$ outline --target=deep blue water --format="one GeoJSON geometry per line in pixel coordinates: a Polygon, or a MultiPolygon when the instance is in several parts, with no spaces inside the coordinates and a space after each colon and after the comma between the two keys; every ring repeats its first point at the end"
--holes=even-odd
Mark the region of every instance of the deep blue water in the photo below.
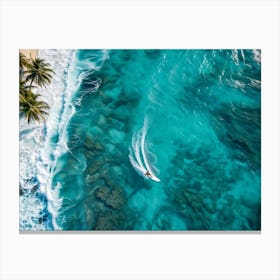
{"type": "MultiPolygon", "coordinates": [[[[260,50],[77,50],[75,56],[74,66],[75,77],[81,81],[73,93],[70,107],[74,110],[63,133],[58,131],[52,138],[53,146],[65,138],[68,149],[59,155],[52,169],[51,187],[58,189],[61,205],[53,219],[58,228],[65,230],[260,230],[261,226],[261,73],[260,50]],[[144,174],[148,169],[160,182],[153,181],[144,174]]],[[[64,107],[64,111],[70,108],[64,107]]]]}

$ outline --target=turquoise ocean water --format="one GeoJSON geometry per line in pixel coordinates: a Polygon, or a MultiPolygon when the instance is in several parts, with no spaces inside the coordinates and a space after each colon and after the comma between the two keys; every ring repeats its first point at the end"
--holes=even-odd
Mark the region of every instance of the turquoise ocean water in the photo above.
{"type": "MultiPolygon", "coordinates": [[[[72,89],[68,102],[64,102],[56,121],[64,124],[50,133],[47,129],[49,145],[49,183],[48,188],[56,193],[57,207],[43,195],[46,210],[44,214],[45,229],[78,230],[261,230],[261,71],[260,50],[75,50],[73,56],[72,65],[68,72],[72,79],[79,82],[72,89]],[[148,169],[153,176],[153,180],[144,174],[148,169]]],[[[38,181],[47,180],[41,177],[38,181]]]]}

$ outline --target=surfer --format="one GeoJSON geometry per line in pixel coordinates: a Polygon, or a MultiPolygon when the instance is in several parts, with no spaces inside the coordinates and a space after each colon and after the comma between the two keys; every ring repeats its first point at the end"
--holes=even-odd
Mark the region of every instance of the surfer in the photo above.
{"type": "Polygon", "coordinates": [[[152,175],[148,169],[147,172],[146,171],[145,176],[150,177],[151,179],[152,175]]]}

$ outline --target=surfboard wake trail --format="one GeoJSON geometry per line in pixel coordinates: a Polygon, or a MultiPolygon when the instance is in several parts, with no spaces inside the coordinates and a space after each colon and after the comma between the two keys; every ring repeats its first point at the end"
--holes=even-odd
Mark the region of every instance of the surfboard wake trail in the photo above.
{"type": "Polygon", "coordinates": [[[160,182],[160,179],[155,176],[153,172],[153,168],[150,164],[148,160],[145,148],[145,141],[148,128],[148,122],[146,118],[145,117],[144,124],[141,130],[135,133],[132,138],[132,144],[130,148],[129,149],[129,159],[132,165],[138,174],[144,177],[152,180],[156,182],[160,182]]]}

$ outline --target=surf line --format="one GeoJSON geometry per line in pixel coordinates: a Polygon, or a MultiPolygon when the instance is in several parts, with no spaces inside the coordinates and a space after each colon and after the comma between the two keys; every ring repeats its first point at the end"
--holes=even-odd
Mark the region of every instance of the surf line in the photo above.
{"type": "Polygon", "coordinates": [[[146,118],[145,117],[144,124],[141,130],[137,132],[137,133],[133,135],[132,140],[132,144],[130,148],[129,149],[129,159],[132,165],[138,174],[146,178],[148,178],[156,182],[160,182],[160,179],[155,176],[152,171],[152,169],[149,163],[145,150],[145,140],[147,132],[147,128],[148,126],[146,118]]]}

